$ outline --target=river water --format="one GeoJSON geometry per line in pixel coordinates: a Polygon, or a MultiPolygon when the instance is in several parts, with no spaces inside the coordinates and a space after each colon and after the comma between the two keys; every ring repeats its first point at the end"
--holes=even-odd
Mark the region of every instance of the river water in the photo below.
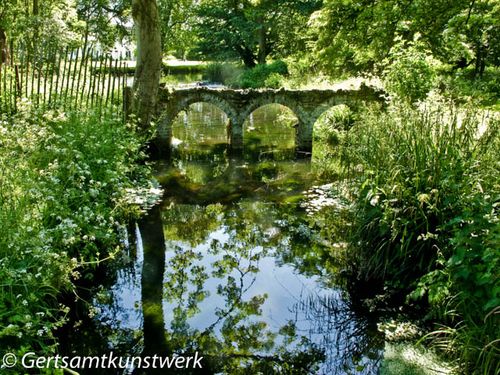
{"type": "MultiPolygon", "coordinates": [[[[342,204],[314,173],[314,161],[295,159],[293,119],[283,106],[267,106],[254,112],[245,125],[243,156],[236,157],[226,154],[225,115],[213,106],[199,103],[191,106],[188,112],[179,114],[173,129],[173,155],[170,163],[160,163],[157,167],[157,175],[165,190],[164,199],[135,228],[135,238],[131,241],[128,253],[106,279],[101,288],[91,299],[91,316],[82,311],[62,347],[66,353],[100,355],[111,350],[122,355],[170,354],[188,355],[198,352],[203,358],[203,370],[177,370],[183,374],[377,374],[383,352],[383,339],[377,332],[375,319],[357,309],[339,279],[340,267],[333,256],[335,246],[342,246],[331,235],[330,225],[342,204]]],[[[153,372],[130,369],[101,372],[121,374],[129,373],[148,374],[153,372]]],[[[171,370],[158,373],[177,373],[171,370]]]]}

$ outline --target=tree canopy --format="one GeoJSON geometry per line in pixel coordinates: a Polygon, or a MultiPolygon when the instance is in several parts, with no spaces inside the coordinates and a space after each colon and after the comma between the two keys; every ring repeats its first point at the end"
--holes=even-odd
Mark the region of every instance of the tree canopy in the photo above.
{"type": "Polygon", "coordinates": [[[241,59],[247,67],[252,67],[259,63],[265,63],[267,56],[276,57],[290,54],[305,48],[305,44],[303,35],[310,15],[321,6],[321,1],[315,0],[302,0],[298,1],[286,0],[245,0],[241,1],[229,0],[206,0],[201,2],[197,10],[199,21],[197,28],[199,39],[198,51],[206,56],[218,59],[241,59]]]}
{"type": "Polygon", "coordinates": [[[194,26],[197,22],[196,17],[196,10],[197,2],[193,0],[158,0],[161,30],[162,42],[164,52],[168,53],[172,52],[180,58],[184,58],[194,47],[197,41],[197,37],[194,26]]]}
{"type": "Polygon", "coordinates": [[[76,41],[80,39],[80,32],[83,26],[78,19],[76,9],[76,4],[74,0],[32,0],[28,1],[12,0],[7,0],[0,3],[0,38],[5,44],[7,40],[23,42],[30,48],[51,45],[58,40],[63,40],[67,42],[76,41]]]}
{"type": "Polygon", "coordinates": [[[388,56],[391,49],[400,39],[410,41],[418,38],[425,43],[434,55],[446,61],[450,61],[461,67],[472,63],[476,63],[476,73],[481,73],[486,63],[498,65],[500,53],[499,47],[500,33],[500,2],[491,0],[388,0],[376,2],[365,0],[358,1],[350,0],[341,1],[333,0],[325,0],[323,8],[313,16],[311,24],[316,32],[315,55],[321,63],[322,67],[331,72],[342,70],[360,71],[371,70],[388,56]]]}
{"type": "MultiPolygon", "coordinates": [[[[417,41],[436,58],[451,63],[457,68],[473,66],[475,75],[481,75],[487,65],[500,66],[500,2],[493,0],[388,0],[374,2],[368,0],[157,0],[162,42],[162,52],[180,57],[195,56],[201,59],[240,60],[249,68],[270,59],[296,56],[307,56],[311,66],[317,66],[327,73],[375,71],[390,61],[391,51],[397,43],[417,41]]],[[[2,62],[8,58],[8,41],[21,40],[33,46],[52,43],[86,44],[90,39],[107,48],[131,34],[132,0],[4,0],[0,5],[0,46],[2,62]]]]}

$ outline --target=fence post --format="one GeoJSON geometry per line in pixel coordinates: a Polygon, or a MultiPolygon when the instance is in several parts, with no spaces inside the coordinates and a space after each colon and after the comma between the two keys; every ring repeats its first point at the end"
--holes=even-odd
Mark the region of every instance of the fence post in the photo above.
{"type": "Polygon", "coordinates": [[[129,86],[125,86],[123,90],[123,105],[124,121],[128,121],[132,112],[132,103],[133,97],[132,88],[129,86]]]}

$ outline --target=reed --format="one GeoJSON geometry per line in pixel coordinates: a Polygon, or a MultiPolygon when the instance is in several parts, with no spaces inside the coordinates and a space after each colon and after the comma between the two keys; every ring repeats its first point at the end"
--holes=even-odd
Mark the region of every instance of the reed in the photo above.
{"type": "Polygon", "coordinates": [[[449,105],[429,104],[419,109],[403,105],[391,106],[385,114],[373,109],[361,118],[348,133],[343,152],[344,177],[352,180],[355,211],[355,221],[351,244],[351,266],[353,275],[361,279],[382,282],[387,293],[400,297],[399,301],[418,301],[429,308],[436,321],[449,328],[436,330],[434,342],[452,352],[472,369],[469,373],[485,374],[498,372],[500,325],[498,310],[500,303],[500,290],[498,286],[500,263],[498,252],[500,245],[500,213],[498,209],[498,198],[500,194],[500,151],[499,122],[492,120],[485,129],[478,113],[472,110],[461,110],[449,105]]]}

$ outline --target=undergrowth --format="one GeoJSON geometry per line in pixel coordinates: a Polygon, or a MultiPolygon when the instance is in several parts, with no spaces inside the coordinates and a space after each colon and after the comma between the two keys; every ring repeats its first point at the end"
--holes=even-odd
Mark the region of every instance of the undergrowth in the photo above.
{"type": "Polygon", "coordinates": [[[481,126],[481,117],[474,111],[464,111],[444,103],[427,104],[418,108],[408,105],[391,105],[385,114],[377,109],[369,111],[356,122],[343,143],[344,176],[353,180],[351,193],[354,198],[354,228],[349,249],[352,275],[355,279],[382,282],[386,293],[403,302],[427,306],[429,313],[427,319],[439,325],[429,337],[432,343],[464,364],[464,373],[491,374],[500,371],[500,272],[500,219],[500,141],[498,120],[490,120],[487,126],[481,126]]]}
{"type": "Polygon", "coordinates": [[[12,352],[20,356],[29,351],[36,351],[39,355],[53,353],[57,348],[53,333],[64,323],[68,308],[57,303],[57,297],[62,291],[71,292],[82,270],[111,258],[120,250],[126,220],[141,213],[140,204],[154,187],[149,180],[150,168],[137,162],[145,157],[141,151],[143,140],[137,133],[133,124],[124,125],[121,119],[109,116],[101,118],[95,114],[49,112],[39,113],[26,102],[21,102],[18,114],[2,118],[0,124],[0,347],[6,352],[12,352]]]}

